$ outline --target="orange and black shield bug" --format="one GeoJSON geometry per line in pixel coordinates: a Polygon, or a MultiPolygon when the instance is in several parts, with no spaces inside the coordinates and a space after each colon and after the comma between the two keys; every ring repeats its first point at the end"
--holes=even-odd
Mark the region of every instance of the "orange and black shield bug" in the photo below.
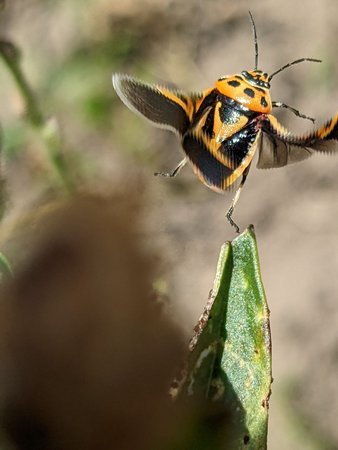
{"type": "Polygon", "coordinates": [[[258,151],[257,168],[274,168],[304,160],[316,152],[331,153],[338,151],[338,113],[323,126],[303,136],[295,136],[285,129],[271,113],[272,107],[281,107],[289,109],[298,116],[312,120],[295,109],[280,102],[272,102],[270,95],[270,82],[276,74],[295,64],[307,61],[321,62],[320,60],[309,58],[299,59],[285,65],[270,75],[258,69],[258,48],[256,30],[251,13],[249,13],[253,28],[255,48],[255,69],[237,74],[224,76],[218,79],[214,86],[202,92],[188,95],[165,87],[146,84],[126,75],[113,74],[113,85],[119,97],[129,108],[145,117],[155,125],[172,130],[179,135],[185,155],[183,159],[171,173],[156,173],[168,177],[175,176],[189,160],[195,173],[203,183],[215,191],[220,192],[227,191],[241,176],[241,181],[227,214],[228,221],[239,231],[238,227],[231,217],[250,168],[254,154],[258,151]]]}

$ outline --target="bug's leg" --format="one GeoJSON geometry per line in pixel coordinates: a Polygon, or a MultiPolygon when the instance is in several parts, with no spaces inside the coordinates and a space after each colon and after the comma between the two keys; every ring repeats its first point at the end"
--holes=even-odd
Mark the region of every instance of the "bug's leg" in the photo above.
{"type": "Polygon", "coordinates": [[[181,170],[185,165],[187,163],[188,159],[186,156],[173,170],[173,171],[167,173],[163,172],[155,172],[154,175],[157,176],[169,177],[171,178],[176,176],[181,170]]]}
{"type": "Polygon", "coordinates": [[[305,115],[299,112],[299,111],[292,107],[281,102],[272,102],[272,106],[274,107],[278,107],[287,109],[291,111],[297,116],[311,121],[314,123],[315,121],[315,119],[305,115]]]}
{"type": "Polygon", "coordinates": [[[242,175],[242,179],[240,184],[236,191],[235,195],[232,201],[231,205],[226,214],[226,217],[231,225],[235,228],[237,233],[240,233],[240,230],[238,226],[234,221],[232,218],[232,215],[235,207],[239,199],[241,191],[245,182],[250,168],[250,164],[249,164],[244,171],[242,175]]]}

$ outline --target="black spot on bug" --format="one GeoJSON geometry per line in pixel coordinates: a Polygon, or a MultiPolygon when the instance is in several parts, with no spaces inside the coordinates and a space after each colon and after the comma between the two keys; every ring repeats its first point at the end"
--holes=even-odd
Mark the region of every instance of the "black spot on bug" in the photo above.
{"type": "Polygon", "coordinates": [[[250,439],[251,438],[247,435],[245,435],[243,439],[244,445],[247,445],[249,443],[250,439]]]}
{"type": "Polygon", "coordinates": [[[228,84],[229,85],[233,87],[236,87],[240,85],[241,83],[239,81],[235,80],[231,80],[227,82],[228,84]]]}
{"type": "Polygon", "coordinates": [[[250,88],[245,88],[244,91],[244,93],[248,96],[252,98],[254,98],[255,94],[254,90],[250,88]]]}
{"type": "Polygon", "coordinates": [[[266,100],[265,97],[262,97],[260,102],[263,107],[267,107],[268,105],[266,100]]]}

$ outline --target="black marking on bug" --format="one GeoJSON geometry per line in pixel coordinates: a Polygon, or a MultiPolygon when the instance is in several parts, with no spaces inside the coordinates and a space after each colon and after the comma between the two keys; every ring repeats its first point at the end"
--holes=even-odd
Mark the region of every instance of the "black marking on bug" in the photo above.
{"type": "MultiPolygon", "coordinates": [[[[225,108],[229,107],[234,110],[239,111],[250,119],[255,117],[260,113],[250,110],[249,108],[233,99],[231,99],[223,94],[219,94],[218,97],[219,100],[225,108]]],[[[222,117],[221,118],[222,121],[227,120],[222,117]]]]}
{"type": "Polygon", "coordinates": [[[245,94],[251,98],[254,98],[255,94],[254,90],[250,88],[245,88],[244,91],[245,94]]]}
{"type": "MultiPolygon", "coordinates": [[[[235,168],[239,167],[243,160],[246,156],[255,140],[257,135],[257,124],[255,120],[253,121],[222,143],[218,151],[232,161],[235,168]]],[[[233,111],[222,111],[222,116],[224,120],[228,113],[227,123],[235,123],[237,117],[233,115],[233,111]]]]}
{"type": "Polygon", "coordinates": [[[233,87],[238,87],[241,83],[239,81],[235,80],[231,80],[227,82],[227,84],[233,87]]]}
{"type": "Polygon", "coordinates": [[[213,130],[215,111],[215,106],[211,108],[211,109],[207,115],[205,122],[205,124],[202,129],[203,131],[210,139],[215,137],[215,135],[213,130]]]}
{"type": "Polygon", "coordinates": [[[205,97],[198,109],[195,113],[191,126],[193,128],[196,126],[203,116],[205,114],[206,110],[212,107],[214,108],[217,96],[217,91],[213,90],[210,94],[205,97]]]}
{"type": "Polygon", "coordinates": [[[226,125],[235,125],[240,119],[243,114],[240,111],[233,107],[227,105],[223,103],[221,107],[219,109],[219,117],[222,123],[226,125]]]}
{"type": "Polygon", "coordinates": [[[260,104],[264,107],[267,107],[268,105],[266,100],[265,97],[262,97],[260,102],[262,103],[260,104]]]}
{"type": "Polygon", "coordinates": [[[183,139],[182,145],[187,155],[196,168],[202,173],[207,184],[221,188],[222,188],[224,182],[233,172],[233,170],[227,167],[216,159],[209,151],[203,142],[188,132],[183,139]]]}
{"type": "Polygon", "coordinates": [[[256,86],[256,90],[264,94],[267,92],[265,90],[261,88],[256,86]]]}

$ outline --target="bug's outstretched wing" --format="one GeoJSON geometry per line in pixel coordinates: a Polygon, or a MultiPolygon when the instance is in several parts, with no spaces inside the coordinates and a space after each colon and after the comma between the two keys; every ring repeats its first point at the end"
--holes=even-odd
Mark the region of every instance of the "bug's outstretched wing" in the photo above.
{"type": "Polygon", "coordinates": [[[262,138],[257,166],[259,168],[275,168],[280,167],[306,159],[316,152],[320,152],[329,154],[334,153],[338,153],[338,113],[323,126],[306,135],[298,137],[293,135],[284,128],[273,115],[268,115],[262,122],[262,138]]]}
{"type": "Polygon", "coordinates": [[[203,96],[197,94],[192,96],[188,96],[170,89],[144,83],[134,78],[121,74],[113,74],[112,82],[116,92],[125,105],[133,111],[143,116],[159,127],[167,128],[182,135],[186,132],[190,124],[194,109],[194,101],[203,96]]]}
{"type": "Polygon", "coordinates": [[[199,129],[192,130],[185,134],[182,141],[183,148],[192,165],[194,171],[203,183],[215,191],[222,192],[230,188],[233,184],[243,173],[246,168],[251,162],[257,147],[260,136],[260,132],[255,122],[252,123],[221,143],[218,143],[215,139],[211,139],[199,129]]]}

